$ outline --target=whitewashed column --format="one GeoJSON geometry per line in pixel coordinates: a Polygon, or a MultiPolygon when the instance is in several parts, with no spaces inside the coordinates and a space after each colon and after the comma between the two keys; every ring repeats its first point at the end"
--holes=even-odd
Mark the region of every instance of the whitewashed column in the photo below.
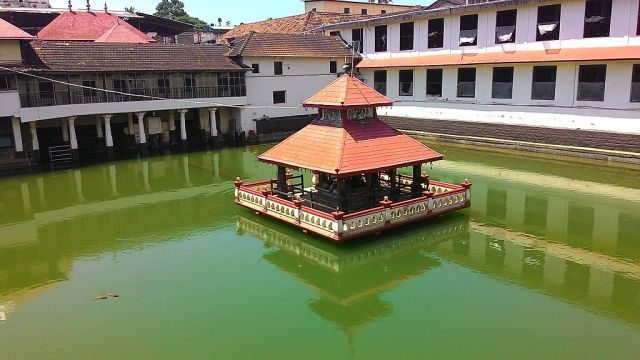
{"type": "Polygon", "coordinates": [[[212,137],[216,137],[218,135],[216,114],[217,108],[213,107],[209,108],[210,118],[210,127],[211,135],[212,137]]]}
{"type": "Polygon", "coordinates": [[[169,129],[170,131],[174,131],[176,130],[175,121],[175,111],[170,111],[169,114],[169,129]]]}
{"type": "Polygon", "coordinates": [[[128,113],[128,124],[129,134],[134,136],[135,132],[133,119],[133,115],[132,113],[128,113]]]}
{"type": "Polygon", "coordinates": [[[68,120],[69,127],[70,139],[71,149],[73,150],[77,150],[78,148],[77,136],[75,128],[75,123],[76,117],[69,117],[68,120]]]}
{"type": "Polygon", "coordinates": [[[102,138],[104,138],[104,133],[102,127],[102,120],[100,115],[96,115],[96,127],[97,137],[101,139],[102,138]]]}
{"type": "Polygon", "coordinates": [[[140,113],[136,113],[138,120],[139,134],[140,144],[146,144],[146,137],[144,124],[144,120],[145,112],[138,112],[140,113]]]}
{"type": "Polygon", "coordinates": [[[22,142],[21,124],[20,119],[16,117],[12,117],[12,123],[14,139],[15,149],[16,153],[20,153],[24,151],[23,140],[22,142]]]}
{"type": "Polygon", "coordinates": [[[185,109],[181,109],[183,110],[179,110],[180,117],[181,135],[181,140],[187,140],[186,121],[186,116],[187,110],[185,109]]]}
{"type": "Polygon", "coordinates": [[[69,128],[66,119],[62,119],[61,122],[62,133],[63,141],[66,143],[70,142],[69,141],[69,128]]]}
{"type": "Polygon", "coordinates": [[[33,151],[37,151],[40,149],[39,145],[36,122],[35,121],[30,123],[30,128],[32,140],[32,149],[33,151]]]}
{"type": "Polygon", "coordinates": [[[110,121],[112,117],[112,115],[110,114],[106,114],[102,116],[104,120],[105,132],[105,142],[107,147],[113,147],[113,140],[111,126],[110,121]]]}

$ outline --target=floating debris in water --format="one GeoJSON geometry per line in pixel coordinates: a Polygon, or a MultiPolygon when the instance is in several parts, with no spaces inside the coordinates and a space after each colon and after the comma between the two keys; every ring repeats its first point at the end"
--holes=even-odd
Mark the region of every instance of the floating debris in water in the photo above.
{"type": "Polygon", "coordinates": [[[6,319],[6,313],[4,311],[0,311],[0,322],[2,322],[6,321],[7,317],[6,319]]]}
{"type": "Polygon", "coordinates": [[[95,300],[106,300],[118,298],[120,297],[120,295],[116,293],[100,293],[96,296],[95,300]]]}

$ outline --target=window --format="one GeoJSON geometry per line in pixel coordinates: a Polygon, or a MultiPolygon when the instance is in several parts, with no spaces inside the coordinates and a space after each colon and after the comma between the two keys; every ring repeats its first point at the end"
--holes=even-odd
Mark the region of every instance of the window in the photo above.
{"type": "Polygon", "coordinates": [[[460,17],[460,27],[459,46],[472,46],[477,45],[478,16],[476,13],[471,15],[464,15],[460,17]]]}
{"type": "Polygon", "coordinates": [[[193,73],[185,73],[184,78],[184,87],[188,89],[193,89],[198,86],[197,85],[197,74],[193,73]]]}
{"type": "Polygon", "coordinates": [[[631,90],[630,101],[633,102],[640,102],[640,64],[635,64],[634,66],[633,64],[633,69],[631,83],[631,90]]]}
{"type": "Polygon", "coordinates": [[[255,63],[257,64],[252,64],[252,73],[256,73],[254,74],[260,73],[260,68],[259,64],[255,63]]]}
{"type": "Polygon", "coordinates": [[[127,92],[127,81],[122,79],[114,79],[113,82],[113,86],[114,90],[121,92],[127,92]]]}
{"type": "Polygon", "coordinates": [[[459,68],[458,71],[457,94],[457,97],[464,98],[474,98],[475,96],[476,68],[459,68]]]}
{"type": "Polygon", "coordinates": [[[54,97],[54,86],[52,82],[48,81],[42,81],[38,82],[38,87],[39,95],[41,98],[50,99],[54,97]]]}
{"type": "Polygon", "coordinates": [[[637,19],[637,26],[636,35],[640,35],[640,3],[638,4],[637,19]]]}
{"type": "Polygon", "coordinates": [[[399,96],[413,96],[413,70],[399,70],[399,96]]]}
{"type": "Polygon", "coordinates": [[[531,98],[535,100],[555,100],[555,94],[557,70],[557,66],[534,66],[533,70],[532,93],[531,98]]]}
{"type": "Polygon", "coordinates": [[[82,83],[83,88],[82,91],[84,97],[95,97],[98,95],[97,90],[92,89],[97,87],[96,86],[96,81],[94,80],[83,80],[82,83]]]}
{"type": "Polygon", "coordinates": [[[0,91],[11,90],[16,90],[15,77],[11,75],[0,75],[0,91]]]}
{"type": "Polygon", "coordinates": [[[585,10],[584,31],[583,36],[584,38],[599,37],[608,37],[610,33],[610,21],[612,9],[612,0],[587,0],[585,3],[585,10]]]}
{"type": "Polygon", "coordinates": [[[432,19],[428,21],[428,48],[442,48],[444,45],[443,41],[444,39],[444,18],[440,18],[438,19],[432,19]]]}
{"type": "Polygon", "coordinates": [[[384,95],[386,95],[387,91],[387,71],[385,70],[378,70],[374,72],[374,89],[380,93],[384,95]]]}
{"type": "Polygon", "coordinates": [[[337,73],[337,61],[330,61],[329,68],[330,73],[334,74],[337,73]]]}
{"type": "Polygon", "coordinates": [[[380,14],[386,14],[387,12],[387,11],[383,9],[383,10],[380,11],[380,14]]]}
{"type": "Polygon", "coordinates": [[[363,31],[362,27],[357,29],[352,29],[352,42],[354,51],[361,53],[363,52],[363,31]]]}
{"type": "Polygon", "coordinates": [[[494,67],[493,70],[492,97],[496,99],[512,99],[514,67],[494,67]]]}
{"type": "Polygon", "coordinates": [[[366,15],[368,14],[368,10],[366,9],[361,9],[361,13],[362,15],[366,15]]]}
{"type": "Polygon", "coordinates": [[[349,14],[350,12],[350,8],[346,7],[344,9],[344,14],[349,14]]]}
{"type": "Polygon", "coordinates": [[[559,40],[559,33],[561,13],[561,5],[559,4],[554,5],[542,6],[538,7],[537,22],[537,31],[536,40],[538,41],[559,40]]]}
{"type": "Polygon", "coordinates": [[[330,34],[330,36],[340,36],[341,34],[341,32],[339,31],[331,31],[330,34]]]}
{"type": "Polygon", "coordinates": [[[273,94],[273,103],[275,104],[279,104],[286,103],[286,91],[274,91],[273,94]]]}
{"type": "Polygon", "coordinates": [[[427,95],[429,96],[442,97],[442,91],[443,69],[427,69],[427,95]]]}
{"type": "Polygon", "coordinates": [[[579,68],[578,91],[577,96],[577,100],[582,101],[604,101],[606,74],[607,65],[581,65],[579,68]]]}
{"type": "Polygon", "coordinates": [[[408,23],[404,23],[400,24],[400,51],[409,50],[413,50],[414,44],[414,25],[413,21],[408,23]]]}
{"type": "Polygon", "coordinates": [[[170,82],[171,75],[168,73],[160,73],[158,74],[157,83],[160,95],[164,96],[168,96],[170,94],[171,80],[170,82]]]}
{"type": "Polygon", "coordinates": [[[375,52],[382,52],[387,51],[387,27],[386,25],[382,25],[380,26],[376,26],[375,29],[375,52]]]}
{"type": "Polygon", "coordinates": [[[515,42],[516,34],[516,30],[517,10],[515,9],[510,10],[498,11],[496,14],[496,35],[495,42],[496,44],[505,43],[511,43],[515,42]]]}
{"type": "Polygon", "coordinates": [[[283,63],[281,62],[274,62],[274,75],[282,75],[283,73],[283,63]]]}

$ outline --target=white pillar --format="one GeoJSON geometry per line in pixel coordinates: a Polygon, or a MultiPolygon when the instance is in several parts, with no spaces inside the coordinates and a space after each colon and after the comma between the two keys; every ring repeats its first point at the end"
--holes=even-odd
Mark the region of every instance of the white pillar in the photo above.
{"type": "Polygon", "coordinates": [[[180,116],[181,136],[181,140],[187,140],[186,121],[186,116],[187,110],[185,109],[181,109],[183,110],[179,110],[180,116]]]}
{"type": "Polygon", "coordinates": [[[169,114],[169,129],[170,131],[174,131],[176,130],[175,121],[175,111],[170,111],[169,114]]]}
{"type": "Polygon", "coordinates": [[[66,119],[62,119],[61,122],[62,123],[61,125],[63,141],[65,142],[69,142],[69,128],[66,119]]]}
{"type": "Polygon", "coordinates": [[[73,150],[77,150],[78,146],[77,137],[75,129],[75,123],[76,117],[70,117],[68,118],[69,128],[70,137],[71,149],[73,150]]]}
{"type": "Polygon", "coordinates": [[[129,134],[134,136],[135,132],[133,120],[133,115],[132,113],[128,113],[128,124],[129,134]]]}
{"type": "Polygon", "coordinates": [[[32,139],[32,150],[35,151],[39,150],[39,143],[38,139],[36,122],[35,121],[30,123],[30,128],[32,139]]]}
{"type": "Polygon", "coordinates": [[[101,120],[102,120],[100,115],[96,115],[96,127],[97,137],[100,138],[104,138],[104,133],[102,128],[102,124],[101,120]]]}
{"type": "Polygon", "coordinates": [[[138,112],[140,113],[136,113],[138,120],[139,134],[140,144],[146,144],[146,137],[144,124],[144,120],[145,112],[138,112]]]}
{"type": "Polygon", "coordinates": [[[216,114],[217,108],[213,107],[209,108],[210,116],[210,126],[211,136],[215,138],[218,134],[216,122],[216,114]]]}
{"type": "Polygon", "coordinates": [[[101,116],[104,118],[105,134],[105,138],[106,146],[109,147],[113,147],[113,141],[111,128],[110,121],[112,117],[112,115],[110,114],[106,114],[101,116]]]}
{"type": "Polygon", "coordinates": [[[14,137],[15,151],[18,152],[23,152],[24,148],[22,140],[21,125],[20,119],[16,117],[13,117],[12,120],[13,133],[14,137]]]}

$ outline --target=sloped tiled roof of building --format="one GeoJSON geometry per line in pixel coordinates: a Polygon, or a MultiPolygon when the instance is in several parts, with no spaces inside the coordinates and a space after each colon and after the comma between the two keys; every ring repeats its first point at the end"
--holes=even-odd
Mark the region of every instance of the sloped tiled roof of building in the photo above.
{"type": "Polygon", "coordinates": [[[38,40],[81,41],[95,41],[100,38],[115,27],[119,27],[118,35],[119,42],[150,42],[154,40],[125,21],[110,13],[104,12],[68,11],[62,13],[57,17],[37,34],[38,40]]]}
{"type": "Polygon", "coordinates": [[[0,18],[0,39],[5,40],[30,40],[35,38],[35,37],[27,33],[19,28],[4,20],[0,18]]]}
{"type": "Polygon", "coordinates": [[[232,40],[230,44],[231,49],[227,55],[231,56],[276,57],[312,57],[316,58],[321,57],[350,57],[353,53],[340,38],[333,36],[327,36],[320,34],[290,34],[256,33],[252,33],[232,40]]]}
{"type": "Polygon", "coordinates": [[[58,72],[91,72],[114,71],[242,71],[247,69],[226,56],[229,47],[223,45],[196,45],[162,44],[155,43],[143,44],[74,42],[57,42],[35,41],[30,44],[35,61],[40,63],[41,69],[58,72]]]}
{"type": "Polygon", "coordinates": [[[248,34],[252,32],[261,33],[274,33],[289,34],[312,33],[322,33],[322,26],[330,24],[366,19],[374,17],[374,15],[344,14],[338,13],[328,13],[311,11],[304,14],[289,16],[240,25],[227,33],[222,37],[225,41],[229,39],[240,37],[248,34]]]}

